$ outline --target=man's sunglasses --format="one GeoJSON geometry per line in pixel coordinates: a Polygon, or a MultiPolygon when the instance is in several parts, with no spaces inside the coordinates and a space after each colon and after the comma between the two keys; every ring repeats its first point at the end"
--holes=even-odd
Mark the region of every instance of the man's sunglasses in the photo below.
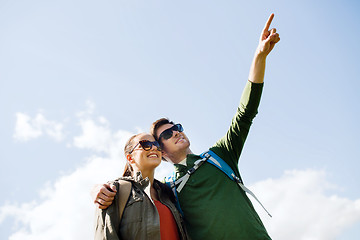
{"type": "Polygon", "coordinates": [[[159,142],[161,138],[162,138],[166,140],[170,139],[173,135],[173,131],[183,132],[184,130],[181,124],[175,124],[174,126],[170,128],[165,130],[160,134],[158,140],[159,138],[159,142]]]}
{"type": "Polygon", "coordinates": [[[158,142],[156,141],[151,142],[151,141],[146,140],[142,140],[140,141],[139,141],[129,153],[130,154],[134,151],[136,147],[140,144],[140,145],[143,149],[143,150],[147,151],[151,150],[153,145],[158,148],[156,149],[159,151],[161,151],[162,150],[158,142]]]}

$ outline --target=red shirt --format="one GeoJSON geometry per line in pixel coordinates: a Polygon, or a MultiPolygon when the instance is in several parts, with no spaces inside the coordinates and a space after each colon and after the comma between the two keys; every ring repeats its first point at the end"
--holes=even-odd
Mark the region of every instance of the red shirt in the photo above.
{"type": "Polygon", "coordinates": [[[171,212],[168,208],[168,207],[163,204],[159,201],[154,200],[155,205],[158,211],[160,218],[160,228],[161,240],[180,240],[180,239],[176,223],[174,218],[171,212]]]}

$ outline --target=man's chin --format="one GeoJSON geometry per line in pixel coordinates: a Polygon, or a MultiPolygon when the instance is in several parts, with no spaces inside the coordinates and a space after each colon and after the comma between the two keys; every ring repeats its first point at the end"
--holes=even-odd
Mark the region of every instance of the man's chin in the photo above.
{"type": "Polygon", "coordinates": [[[187,148],[190,146],[190,142],[186,140],[180,140],[180,141],[176,143],[176,145],[177,147],[182,149],[187,148]]]}
{"type": "Polygon", "coordinates": [[[187,139],[181,138],[183,139],[179,139],[175,144],[177,145],[180,144],[178,145],[182,144],[181,145],[185,144],[189,144],[189,141],[187,139]]]}

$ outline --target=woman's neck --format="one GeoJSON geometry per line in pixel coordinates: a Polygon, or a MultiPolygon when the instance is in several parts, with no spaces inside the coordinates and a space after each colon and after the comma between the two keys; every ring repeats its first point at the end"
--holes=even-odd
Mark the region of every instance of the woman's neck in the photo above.
{"type": "Polygon", "coordinates": [[[155,170],[154,169],[145,171],[143,170],[138,169],[134,169],[136,172],[139,171],[141,172],[143,178],[148,178],[151,184],[150,193],[152,199],[155,200],[159,200],[157,192],[154,187],[154,174],[155,170]]]}

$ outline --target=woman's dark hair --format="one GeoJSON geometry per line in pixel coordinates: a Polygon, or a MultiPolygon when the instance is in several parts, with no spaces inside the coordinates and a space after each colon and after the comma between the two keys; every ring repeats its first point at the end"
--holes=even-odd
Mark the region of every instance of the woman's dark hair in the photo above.
{"type": "MultiPolygon", "coordinates": [[[[129,138],[124,147],[124,151],[125,159],[126,157],[126,155],[133,149],[134,145],[133,141],[134,139],[135,138],[141,134],[142,133],[134,135],[133,136],[129,138]]],[[[123,177],[130,176],[132,176],[133,169],[129,163],[127,162],[127,158],[126,160],[126,163],[123,174],[123,177]]]]}

